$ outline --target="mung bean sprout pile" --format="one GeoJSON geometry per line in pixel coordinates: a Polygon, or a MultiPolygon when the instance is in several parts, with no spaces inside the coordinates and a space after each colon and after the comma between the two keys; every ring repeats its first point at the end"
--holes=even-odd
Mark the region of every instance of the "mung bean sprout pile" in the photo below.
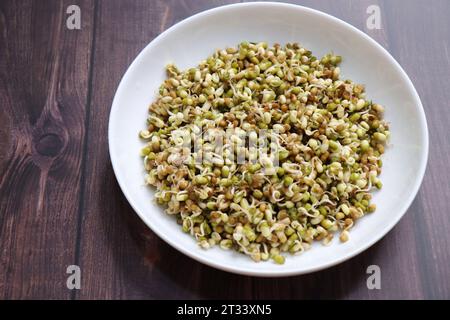
{"type": "Polygon", "coordinates": [[[156,188],[155,197],[157,202],[165,207],[166,213],[175,216],[183,231],[192,235],[204,249],[217,245],[224,249],[233,249],[245,254],[255,261],[271,260],[282,265],[285,260],[285,253],[298,254],[310,248],[315,239],[329,245],[337,232],[342,243],[349,240],[349,231],[361,217],[376,210],[370,190],[383,187],[379,177],[382,165],[381,157],[390,134],[388,125],[383,119],[384,107],[367,99],[364,86],[351,81],[340,79],[341,56],[330,54],[317,59],[310,51],[296,43],[289,43],[284,46],[276,44],[241,42],[238,47],[218,50],[196,67],[181,71],[173,65],[167,65],[167,78],[161,86],[156,100],[150,104],[146,130],[140,131],[140,136],[146,143],[141,151],[146,172],[145,183],[156,188]]]}

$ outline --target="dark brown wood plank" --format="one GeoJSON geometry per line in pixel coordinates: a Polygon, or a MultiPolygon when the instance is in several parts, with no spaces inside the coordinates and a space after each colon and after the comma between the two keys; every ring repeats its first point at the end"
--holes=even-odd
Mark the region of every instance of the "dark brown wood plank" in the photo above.
{"type": "Polygon", "coordinates": [[[91,5],[89,1],[56,1],[1,1],[0,8],[0,116],[1,121],[0,142],[2,153],[0,160],[0,244],[0,299],[49,298],[70,299],[71,293],[66,286],[66,266],[74,264],[77,231],[78,201],[80,190],[80,172],[84,134],[85,109],[88,83],[89,56],[91,43],[91,5]],[[82,30],[70,31],[65,26],[66,8],[71,4],[78,4],[82,9],[82,30]]]}
{"type": "MultiPolygon", "coordinates": [[[[415,249],[419,258],[416,266],[422,276],[423,293],[425,298],[450,298],[450,237],[448,231],[450,227],[449,211],[450,185],[450,175],[448,169],[448,159],[450,159],[449,127],[450,117],[448,106],[450,99],[450,92],[448,88],[448,79],[450,72],[450,23],[448,19],[450,12],[450,2],[443,0],[432,1],[432,4],[416,0],[403,5],[399,3],[390,3],[388,15],[389,23],[389,38],[392,45],[392,53],[409,75],[416,88],[421,99],[426,113],[430,136],[430,145],[428,165],[423,184],[413,207],[413,214],[409,215],[413,221],[413,232],[417,240],[415,249]]],[[[409,267],[405,264],[405,270],[409,271],[409,267]]]]}

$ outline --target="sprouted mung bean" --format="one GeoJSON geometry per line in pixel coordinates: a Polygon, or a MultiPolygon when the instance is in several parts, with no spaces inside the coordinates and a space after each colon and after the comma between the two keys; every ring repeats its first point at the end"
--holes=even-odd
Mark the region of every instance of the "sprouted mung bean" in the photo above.
{"type": "Polygon", "coordinates": [[[390,134],[388,125],[382,118],[384,108],[366,98],[364,85],[340,79],[340,56],[329,54],[319,59],[297,43],[268,46],[265,42],[257,43],[242,42],[238,47],[219,50],[195,67],[182,72],[173,65],[167,65],[167,78],[160,87],[157,99],[150,105],[147,129],[140,132],[140,137],[148,143],[141,151],[147,173],[146,184],[156,187],[155,199],[158,203],[166,206],[166,213],[176,216],[184,231],[194,236],[202,249],[217,245],[224,249],[233,249],[246,254],[256,261],[272,259],[277,264],[285,263],[283,253],[297,254],[309,248],[315,239],[329,245],[335,232],[340,231],[340,242],[349,241],[348,230],[365,214],[375,211],[376,207],[371,201],[371,189],[383,187],[379,177],[382,164],[381,157],[390,134]],[[248,143],[237,144],[244,134],[251,141],[257,141],[263,131],[278,139],[258,151],[248,143]],[[227,132],[222,144],[212,143],[207,139],[194,137],[205,132],[227,132]],[[196,149],[182,145],[178,136],[180,132],[195,139],[196,149]],[[248,161],[236,163],[232,156],[234,152],[245,156],[248,161]],[[261,150],[267,153],[255,160],[261,150]]]}

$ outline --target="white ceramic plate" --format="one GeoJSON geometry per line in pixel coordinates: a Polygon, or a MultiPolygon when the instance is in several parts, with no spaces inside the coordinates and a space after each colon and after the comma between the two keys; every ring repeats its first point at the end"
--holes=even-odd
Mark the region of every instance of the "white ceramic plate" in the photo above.
{"type": "Polygon", "coordinates": [[[193,16],[175,25],[154,39],[138,56],[127,70],[116,92],[111,111],[109,126],[109,147],[112,164],[120,187],[131,205],[143,221],[166,242],[185,254],[207,265],[231,272],[259,276],[284,276],[302,274],[326,268],[349,259],[372,245],[386,234],[401,218],[413,200],[420,186],[426,166],[428,151],[428,136],[426,120],[420,100],[408,76],[386,50],[365,34],[343,21],[318,11],[299,6],[277,3],[245,3],[216,8],[193,16]],[[271,262],[256,263],[244,255],[218,248],[207,250],[200,249],[193,238],[182,232],[173,217],[166,215],[161,208],[154,204],[152,191],[144,185],[144,168],[139,152],[143,144],[138,137],[138,132],[145,127],[148,105],[155,98],[158,87],[165,78],[165,64],[172,62],[183,69],[195,66],[216,49],[234,46],[244,41],[266,41],[271,44],[275,43],[298,42],[312,51],[314,55],[321,56],[331,51],[344,57],[341,67],[342,76],[366,85],[368,97],[385,106],[386,110],[385,117],[391,124],[392,136],[389,147],[383,158],[384,165],[381,177],[384,186],[382,190],[374,193],[374,201],[377,205],[377,211],[360,219],[350,234],[350,241],[343,244],[336,240],[328,248],[316,243],[311,250],[297,256],[288,256],[284,265],[277,265],[271,262]]]}

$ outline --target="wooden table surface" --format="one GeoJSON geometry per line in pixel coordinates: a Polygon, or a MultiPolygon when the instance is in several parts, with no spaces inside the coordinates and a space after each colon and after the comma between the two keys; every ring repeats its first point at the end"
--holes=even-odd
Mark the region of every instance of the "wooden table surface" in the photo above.
{"type": "Polygon", "coordinates": [[[450,298],[450,174],[447,167],[450,156],[450,0],[414,1],[348,0],[300,1],[296,2],[331,14],[361,29],[389,50],[410,76],[422,100],[427,116],[430,135],[430,157],[422,187],[411,207],[397,226],[377,244],[358,256],[335,267],[308,275],[277,279],[263,279],[234,275],[207,267],[183,255],[163,242],[141,222],[124,197],[115,179],[108,154],[107,125],[112,99],[121,76],[141,49],[161,32],[177,22],[198,12],[235,1],[181,1],[69,0],[59,1],[1,0],[0,8],[0,299],[95,299],[191,298],[300,299],[305,298],[380,299],[450,298]],[[81,9],[81,30],[70,30],[66,27],[67,7],[76,3],[81,9]],[[370,264],[381,267],[381,290],[368,290],[366,269],[370,264]],[[66,286],[68,265],[78,265],[81,269],[81,290],[69,290],[66,286]],[[381,8],[381,30],[368,30],[366,8],[374,4],[381,8]]]}

